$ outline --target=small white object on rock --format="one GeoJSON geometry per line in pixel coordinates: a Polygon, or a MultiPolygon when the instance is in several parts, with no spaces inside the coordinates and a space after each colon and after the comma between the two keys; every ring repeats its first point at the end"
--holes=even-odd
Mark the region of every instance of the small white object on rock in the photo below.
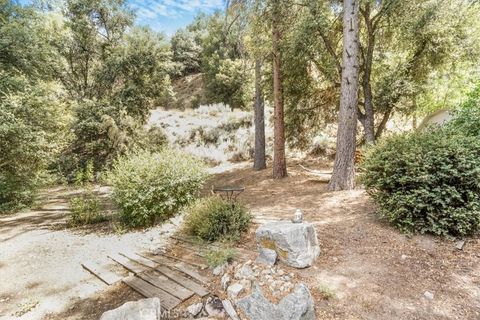
{"type": "Polygon", "coordinates": [[[434,299],[434,295],[433,293],[429,291],[425,291],[424,296],[425,298],[429,300],[433,300],[434,299]]]}
{"type": "Polygon", "coordinates": [[[187,311],[193,316],[195,317],[196,316],[202,311],[203,307],[203,303],[196,303],[198,304],[193,304],[188,307],[187,306],[187,311]]]}
{"type": "Polygon", "coordinates": [[[124,303],[123,305],[115,309],[106,312],[102,314],[100,320],[156,320],[160,319],[161,315],[160,298],[150,298],[136,301],[132,301],[124,303]]]}
{"type": "Polygon", "coordinates": [[[294,217],[292,221],[294,223],[302,223],[303,221],[303,214],[301,210],[300,209],[296,209],[296,211],[294,215],[294,217]]]}
{"type": "Polygon", "coordinates": [[[315,228],[312,224],[304,222],[300,223],[292,223],[288,221],[278,221],[263,225],[256,230],[256,238],[257,244],[260,250],[265,248],[277,251],[278,259],[290,266],[298,268],[303,268],[311,266],[320,254],[320,249],[315,228]]]}
{"type": "Polygon", "coordinates": [[[234,283],[227,288],[227,293],[229,298],[233,300],[235,300],[238,296],[244,289],[243,285],[239,283],[234,283]]]}
{"type": "Polygon", "coordinates": [[[224,291],[226,291],[227,288],[229,284],[231,279],[230,278],[230,277],[227,273],[223,275],[221,279],[221,286],[224,291]]]}

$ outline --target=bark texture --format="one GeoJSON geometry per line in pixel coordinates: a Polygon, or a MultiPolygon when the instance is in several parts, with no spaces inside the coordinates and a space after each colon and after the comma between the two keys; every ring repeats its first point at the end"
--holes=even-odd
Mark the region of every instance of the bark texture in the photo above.
{"type": "Polygon", "coordinates": [[[264,110],[264,101],[262,89],[261,85],[262,75],[262,63],[258,58],[255,62],[255,99],[254,112],[255,134],[254,168],[254,170],[261,170],[266,169],[265,146],[265,133],[264,110]]]}
{"type": "Polygon", "coordinates": [[[349,190],[355,188],[355,160],[357,117],[359,77],[359,0],[344,0],[343,27],[343,58],[341,91],[336,153],[333,173],[328,188],[333,191],[340,190],[349,190]]]}
{"type": "Polygon", "coordinates": [[[281,54],[280,46],[281,36],[281,32],[279,27],[280,15],[280,1],[274,1],[272,16],[272,32],[273,54],[273,85],[274,107],[274,148],[273,171],[273,179],[279,179],[287,176],[285,153],[284,113],[282,91],[281,54]]]}

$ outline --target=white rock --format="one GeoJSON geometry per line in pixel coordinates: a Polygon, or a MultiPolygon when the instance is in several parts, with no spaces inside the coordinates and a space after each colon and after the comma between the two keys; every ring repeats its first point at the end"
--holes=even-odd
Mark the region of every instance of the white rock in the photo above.
{"type": "Polygon", "coordinates": [[[432,292],[426,291],[425,290],[424,297],[429,300],[433,300],[434,298],[434,294],[432,292]]]}
{"type": "Polygon", "coordinates": [[[202,311],[203,307],[203,303],[196,303],[198,304],[193,304],[188,307],[187,306],[187,311],[192,315],[195,317],[196,316],[202,311]]]}
{"type": "Polygon", "coordinates": [[[239,280],[243,279],[247,279],[252,280],[255,278],[252,270],[250,266],[245,264],[246,265],[241,266],[235,274],[235,279],[239,280]]]}
{"type": "Polygon", "coordinates": [[[229,275],[228,274],[224,274],[221,279],[221,286],[224,291],[226,290],[230,282],[230,280],[231,280],[229,275]]]}
{"type": "Polygon", "coordinates": [[[244,289],[243,285],[239,283],[234,283],[227,288],[227,293],[229,298],[233,300],[237,298],[238,296],[244,289]]]}
{"type": "Polygon", "coordinates": [[[132,301],[128,302],[117,308],[106,312],[102,314],[100,320],[159,320],[161,315],[160,298],[150,298],[136,301],[132,301]]]}
{"type": "Polygon", "coordinates": [[[218,276],[223,275],[225,271],[228,266],[228,263],[225,263],[221,265],[214,268],[212,272],[213,275],[218,276]]]}
{"type": "Polygon", "coordinates": [[[276,263],[277,259],[277,255],[276,251],[268,248],[259,248],[259,254],[256,259],[256,263],[272,266],[276,263]]]}
{"type": "Polygon", "coordinates": [[[258,228],[256,232],[256,238],[259,249],[268,249],[273,250],[278,254],[278,259],[290,266],[298,268],[303,268],[312,266],[314,262],[320,253],[320,249],[315,229],[313,225],[305,222],[301,223],[292,223],[288,221],[279,221],[266,224],[258,228]]]}
{"type": "Polygon", "coordinates": [[[224,308],[230,319],[235,320],[240,320],[240,319],[232,304],[229,300],[223,300],[222,303],[224,308]]]}

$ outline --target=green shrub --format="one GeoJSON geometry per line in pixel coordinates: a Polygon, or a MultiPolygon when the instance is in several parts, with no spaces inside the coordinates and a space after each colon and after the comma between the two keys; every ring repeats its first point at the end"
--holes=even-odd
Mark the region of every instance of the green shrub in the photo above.
{"type": "Polygon", "coordinates": [[[162,221],[176,214],[180,208],[194,200],[196,195],[203,185],[207,176],[203,163],[199,160],[182,152],[168,149],[164,149],[157,153],[151,153],[147,151],[138,151],[122,157],[115,161],[112,170],[108,173],[108,178],[113,187],[113,199],[121,210],[121,216],[127,225],[134,227],[153,225],[158,221],[162,221]]]}
{"type": "Polygon", "coordinates": [[[71,211],[69,225],[71,226],[75,226],[98,223],[106,220],[106,217],[101,213],[100,206],[100,202],[93,192],[88,192],[81,196],[72,198],[70,201],[70,209],[71,211]]]}
{"type": "Polygon", "coordinates": [[[459,236],[472,234],[478,231],[480,224],[480,140],[476,138],[454,133],[449,129],[437,128],[424,132],[417,132],[393,137],[380,143],[368,152],[363,164],[364,173],[362,179],[368,192],[379,206],[380,215],[405,232],[415,232],[459,236]]]}
{"type": "Polygon", "coordinates": [[[213,250],[207,253],[205,257],[209,266],[214,267],[222,265],[225,263],[231,263],[237,255],[237,253],[236,249],[232,248],[225,248],[221,249],[213,250]]]}
{"type": "Polygon", "coordinates": [[[218,197],[214,197],[203,198],[198,200],[188,208],[185,220],[186,228],[188,233],[198,237],[206,241],[215,241],[224,239],[231,240],[235,240],[239,238],[242,232],[246,231],[248,227],[252,217],[246,208],[239,204],[233,204],[218,197]]]}

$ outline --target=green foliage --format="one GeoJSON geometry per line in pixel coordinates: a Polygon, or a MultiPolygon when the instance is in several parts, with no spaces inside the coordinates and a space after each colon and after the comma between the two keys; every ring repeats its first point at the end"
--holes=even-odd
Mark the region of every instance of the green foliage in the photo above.
{"type": "Polygon", "coordinates": [[[187,214],[185,219],[186,229],[189,234],[196,236],[203,240],[212,242],[219,240],[236,240],[240,237],[241,233],[247,230],[252,217],[246,208],[240,204],[233,204],[218,197],[214,196],[199,199],[187,209],[187,214]]]}
{"type": "Polygon", "coordinates": [[[211,251],[207,253],[206,257],[207,263],[210,267],[214,268],[215,267],[220,266],[226,263],[231,263],[235,258],[238,254],[237,250],[234,248],[220,248],[222,249],[211,250],[211,251]]]}
{"type": "Polygon", "coordinates": [[[473,91],[469,93],[466,101],[461,105],[453,111],[455,117],[447,124],[447,128],[453,131],[453,132],[457,132],[467,136],[480,137],[480,82],[473,91]]]}
{"type": "Polygon", "coordinates": [[[365,172],[361,177],[366,188],[378,205],[380,215],[405,232],[431,233],[444,236],[461,236],[473,234],[479,230],[480,224],[480,140],[476,137],[470,137],[440,128],[434,128],[426,132],[417,132],[393,137],[380,143],[369,151],[362,166],[365,172]]]}
{"type": "Polygon", "coordinates": [[[71,212],[70,216],[69,225],[74,227],[82,225],[93,224],[100,222],[106,221],[108,219],[101,213],[100,202],[99,198],[91,191],[88,192],[78,197],[75,197],[70,200],[70,208],[71,212]]]}
{"type": "Polygon", "coordinates": [[[200,44],[196,41],[195,37],[195,33],[185,29],[178,29],[172,37],[171,41],[173,56],[173,62],[178,63],[179,73],[183,76],[188,75],[193,73],[197,73],[200,71],[201,55],[201,48],[200,44]]]}
{"type": "Polygon", "coordinates": [[[132,26],[134,17],[123,0],[67,0],[66,20],[61,33],[65,36],[57,40],[57,47],[66,64],[57,71],[70,95],[72,107],[75,111],[75,120],[72,126],[74,138],[71,144],[65,151],[59,163],[60,170],[67,175],[79,169],[83,171],[88,161],[93,161],[95,171],[108,167],[114,159],[136,146],[135,142],[144,132],[143,126],[146,122],[153,107],[169,99],[172,94],[169,74],[173,71],[172,54],[169,45],[164,36],[147,28],[140,28],[132,26]]]}
{"type": "Polygon", "coordinates": [[[135,227],[148,226],[164,220],[178,213],[181,208],[194,200],[196,195],[205,181],[207,175],[203,165],[198,159],[178,151],[168,149],[164,149],[157,153],[151,153],[147,151],[134,152],[119,158],[114,164],[108,176],[113,188],[113,199],[120,208],[123,221],[130,226],[135,227]]]}

